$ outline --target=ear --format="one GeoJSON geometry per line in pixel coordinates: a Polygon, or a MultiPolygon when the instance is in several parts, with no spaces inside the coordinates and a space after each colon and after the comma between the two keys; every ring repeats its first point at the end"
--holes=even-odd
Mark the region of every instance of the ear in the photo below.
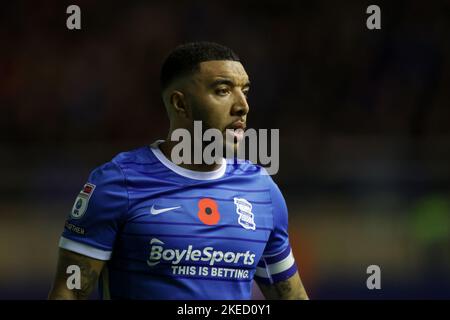
{"type": "Polygon", "coordinates": [[[187,118],[189,117],[189,113],[188,106],[185,95],[181,92],[177,90],[173,90],[175,91],[172,91],[169,98],[170,100],[170,104],[172,105],[173,109],[177,115],[183,117],[183,118],[187,118]]]}

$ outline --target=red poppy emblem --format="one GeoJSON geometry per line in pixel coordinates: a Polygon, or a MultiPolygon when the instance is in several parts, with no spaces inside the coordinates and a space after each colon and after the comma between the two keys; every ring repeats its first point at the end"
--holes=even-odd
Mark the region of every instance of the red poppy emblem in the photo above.
{"type": "Polygon", "coordinates": [[[208,198],[203,198],[199,200],[198,205],[199,209],[198,214],[199,219],[205,224],[208,225],[214,225],[218,223],[220,219],[220,214],[218,210],[218,207],[217,202],[212,199],[208,198]]]}

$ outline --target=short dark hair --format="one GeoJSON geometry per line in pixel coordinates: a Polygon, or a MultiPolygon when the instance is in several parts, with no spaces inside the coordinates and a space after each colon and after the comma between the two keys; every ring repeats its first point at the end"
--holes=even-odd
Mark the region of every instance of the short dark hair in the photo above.
{"type": "Polygon", "coordinates": [[[218,60],[223,60],[240,61],[239,57],[229,48],[218,43],[201,41],[203,42],[194,42],[183,44],[175,48],[166,58],[162,66],[160,76],[160,81],[162,90],[166,89],[174,79],[180,76],[185,75],[198,70],[199,68],[199,63],[207,61],[218,60]]]}

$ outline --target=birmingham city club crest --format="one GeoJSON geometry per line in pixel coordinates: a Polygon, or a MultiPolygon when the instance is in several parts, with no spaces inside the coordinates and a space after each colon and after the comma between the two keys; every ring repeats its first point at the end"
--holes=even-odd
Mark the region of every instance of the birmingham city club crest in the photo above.
{"type": "Polygon", "coordinates": [[[254,220],[254,215],[252,212],[252,205],[246,199],[242,198],[238,198],[234,197],[234,202],[236,206],[236,211],[239,216],[238,221],[239,224],[246,229],[248,229],[255,230],[256,226],[254,220]]]}

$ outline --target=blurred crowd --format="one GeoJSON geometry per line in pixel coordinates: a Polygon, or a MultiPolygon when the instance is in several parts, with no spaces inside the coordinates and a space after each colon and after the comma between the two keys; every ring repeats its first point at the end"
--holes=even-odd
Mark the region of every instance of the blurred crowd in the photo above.
{"type": "Polygon", "coordinates": [[[194,1],[171,2],[163,1],[139,1],[115,4],[98,1],[78,1],[82,15],[82,31],[69,31],[65,24],[66,15],[64,2],[47,1],[38,5],[28,2],[2,4],[0,25],[2,42],[0,82],[1,128],[2,143],[14,144],[31,143],[65,144],[75,141],[98,140],[104,141],[127,140],[144,141],[148,136],[164,134],[167,123],[159,92],[159,69],[166,54],[179,43],[195,40],[212,40],[228,45],[239,54],[253,81],[250,120],[252,125],[293,131],[291,135],[390,135],[415,138],[449,134],[449,70],[450,44],[447,38],[450,10],[448,2],[430,4],[422,1],[408,1],[381,6],[382,30],[369,31],[365,26],[367,16],[364,3],[347,2],[331,6],[329,2],[321,1],[307,4],[300,2],[247,3],[194,1]]]}

